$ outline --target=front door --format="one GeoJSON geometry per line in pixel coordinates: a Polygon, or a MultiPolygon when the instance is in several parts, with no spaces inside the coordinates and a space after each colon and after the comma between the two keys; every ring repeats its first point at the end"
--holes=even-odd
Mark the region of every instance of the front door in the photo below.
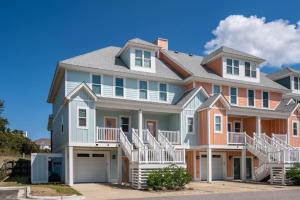
{"type": "Polygon", "coordinates": [[[246,179],[252,179],[252,159],[250,158],[246,158],[246,179]]]}
{"type": "Polygon", "coordinates": [[[154,137],[156,137],[156,127],[157,125],[155,120],[147,120],[146,122],[146,126],[147,128],[154,137]]]}
{"type": "Polygon", "coordinates": [[[109,128],[110,129],[106,129],[105,132],[104,136],[105,140],[109,140],[114,141],[117,139],[117,133],[115,129],[111,129],[114,128],[116,128],[117,122],[116,118],[108,117],[106,117],[105,120],[105,128],[109,128]]]}
{"type": "Polygon", "coordinates": [[[234,158],[234,179],[236,180],[240,180],[241,179],[240,168],[241,170],[240,166],[241,168],[240,163],[240,158],[234,158]]]}

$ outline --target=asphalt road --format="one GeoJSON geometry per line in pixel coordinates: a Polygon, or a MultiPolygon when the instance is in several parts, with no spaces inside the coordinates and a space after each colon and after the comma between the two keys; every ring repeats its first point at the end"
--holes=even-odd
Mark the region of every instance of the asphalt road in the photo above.
{"type": "MultiPolygon", "coordinates": [[[[299,189],[287,190],[276,191],[256,192],[231,193],[223,194],[198,195],[175,196],[174,197],[142,198],[140,199],[146,200],[144,199],[151,200],[165,200],[163,199],[172,200],[300,200],[300,186],[299,189]]],[[[139,199],[134,199],[137,200],[139,199]]]]}
{"type": "Polygon", "coordinates": [[[17,200],[18,192],[18,190],[0,190],[0,200],[17,200]]]}

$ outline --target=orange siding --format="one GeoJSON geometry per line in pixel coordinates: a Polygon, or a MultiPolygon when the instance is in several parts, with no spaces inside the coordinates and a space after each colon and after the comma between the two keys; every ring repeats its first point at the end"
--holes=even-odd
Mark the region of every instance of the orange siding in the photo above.
{"type": "Polygon", "coordinates": [[[291,116],[290,116],[288,120],[289,120],[289,139],[290,145],[294,146],[295,147],[300,147],[300,135],[299,131],[300,125],[300,115],[293,115],[291,116]],[[294,121],[298,121],[298,136],[293,136],[293,124],[292,122],[294,121]]]}
{"type": "Polygon", "coordinates": [[[247,117],[249,118],[244,118],[243,121],[243,128],[246,133],[251,136],[253,135],[253,132],[256,132],[256,118],[254,117],[247,117]]]}
{"type": "Polygon", "coordinates": [[[229,100],[229,87],[228,86],[224,86],[223,84],[222,88],[222,92],[223,96],[227,99],[228,102],[229,100]]]}
{"type": "Polygon", "coordinates": [[[261,94],[261,90],[255,90],[255,107],[258,108],[262,108],[262,99],[260,98],[262,98],[261,94]]]}
{"type": "Polygon", "coordinates": [[[200,151],[196,152],[196,158],[199,158],[197,159],[196,160],[196,178],[200,178],[200,152],[198,152],[200,151]]]}
{"type": "Polygon", "coordinates": [[[213,144],[219,145],[223,145],[227,144],[227,122],[226,111],[223,107],[217,106],[219,107],[213,108],[209,111],[210,113],[210,143],[213,144]],[[214,122],[214,118],[215,114],[221,115],[222,121],[222,132],[220,133],[215,132],[214,122]]]}
{"type": "Polygon", "coordinates": [[[221,76],[223,75],[222,60],[223,59],[220,58],[216,59],[206,64],[206,67],[210,69],[218,75],[221,76]]]}
{"type": "Polygon", "coordinates": [[[287,133],[287,120],[285,119],[274,119],[270,120],[261,120],[261,127],[262,133],[266,133],[267,135],[271,137],[272,135],[272,133],[279,134],[283,134],[287,133]]]}
{"type": "Polygon", "coordinates": [[[207,124],[208,126],[207,119],[207,110],[203,110],[198,113],[199,123],[197,124],[200,124],[199,133],[198,135],[200,136],[199,139],[199,144],[202,145],[206,145],[208,144],[207,129],[208,129],[207,124]]]}
{"type": "Polygon", "coordinates": [[[123,164],[124,168],[123,166],[122,181],[124,183],[129,183],[129,161],[127,157],[122,157],[123,161],[123,164]]]}
{"type": "Polygon", "coordinates": [[[245,88],[238,88],[238,105],[241,106],[247,106],[247,89],[245,88]]]}
{"type": "Polygon", "coordinates": [[[282,98],[282,94],[281,93],[271,92],[270,91],[269,96],[270,94],[269,101],[270,106],[269,104],[270,109],[275,109],[278,105],[280,102],[282,98]]]}
{"type": "Polygon", "coordinates": [[[197,82],[196,81],[196,85],[195,83],[196,87],[201,87],[202,86],[210,96],[212,93],[212,84],[211,83],[197,82]]]}
{"type": "Polygon", "coordinates": [[[186,90],[189,90],[193,88],[193,82],[192,82],[188,84],[187,84],[184,86],[186,90]]]}

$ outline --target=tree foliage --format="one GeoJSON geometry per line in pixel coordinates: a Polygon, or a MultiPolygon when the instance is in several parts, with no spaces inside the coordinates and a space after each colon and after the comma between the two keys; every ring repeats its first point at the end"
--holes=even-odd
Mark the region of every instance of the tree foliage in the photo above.
{"type": "Polygon", "coordinates": [[[5,132],[8,124],[8,120],[2,116],[2,114],[4,110],[4,101],[2,100],[0,100],[0,132],[5,132]]]}
{"type": "Polygon", "coordinates": [[[288,178],[296,185],[300,185],[300,163],[295,163],[287,172],[286,174],[287,178],[288,178]]]}

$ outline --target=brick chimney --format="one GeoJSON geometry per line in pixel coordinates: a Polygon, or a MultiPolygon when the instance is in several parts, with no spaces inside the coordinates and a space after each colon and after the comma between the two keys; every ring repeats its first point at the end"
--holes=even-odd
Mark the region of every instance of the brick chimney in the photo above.
{"type": "Polygon", "coordinates": [[[154,43],[155,44],[163,49],[168,50],[168,40],[163,38],[157,38],[154,43]]]}

